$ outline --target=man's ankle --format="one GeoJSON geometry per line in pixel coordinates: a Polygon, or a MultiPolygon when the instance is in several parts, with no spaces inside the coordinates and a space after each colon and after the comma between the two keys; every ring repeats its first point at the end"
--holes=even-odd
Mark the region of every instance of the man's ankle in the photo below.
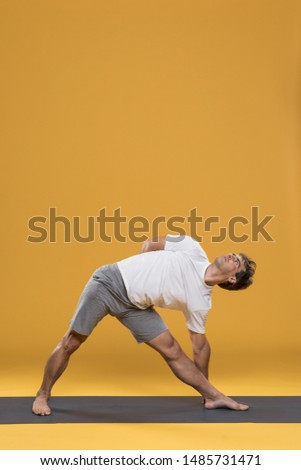
{"type": "Polygon", "coordinates": [[[36,395],[36,398],[45,398],[47,401],[49,398],[50,394],[47,392],[43,390],[39,390],[36,395]]]}

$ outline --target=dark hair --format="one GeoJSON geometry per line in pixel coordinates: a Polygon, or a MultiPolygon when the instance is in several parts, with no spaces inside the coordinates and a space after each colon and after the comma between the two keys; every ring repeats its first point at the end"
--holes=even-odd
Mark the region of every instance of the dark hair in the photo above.
{"type": "Polygon", "coordinates": [[[248,288],[253,282],[252,276],[254,275],[256,268],[256,263],[241,252],[240,255],[244,262],[245,266],[245,270],[246,271],[242,270],[235,275],[236,279],[236,283],[230,283],[229,281],[218,284],[221,288],[229,290],[240,290],[248,288]]]}

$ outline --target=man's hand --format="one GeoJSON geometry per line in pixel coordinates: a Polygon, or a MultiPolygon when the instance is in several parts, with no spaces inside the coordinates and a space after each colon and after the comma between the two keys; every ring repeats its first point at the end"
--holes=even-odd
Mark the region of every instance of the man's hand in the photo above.
{"type": "Polygon", "coordinates": [[[197,367],[204,375],[208,379],[208,374],[210,354],[210,346],[205,334],[197,333],[189,330],[190,337],[192,342],[194,362],[197,367]]]}
{"type": "Polygon", "coordinates": [[[142,248],[142,253],[160,250],[164,250],[165,246],[166,238],[166,236],[162,237],[160,237],[152,239],[147,240],[143,243],[142,248]]]}

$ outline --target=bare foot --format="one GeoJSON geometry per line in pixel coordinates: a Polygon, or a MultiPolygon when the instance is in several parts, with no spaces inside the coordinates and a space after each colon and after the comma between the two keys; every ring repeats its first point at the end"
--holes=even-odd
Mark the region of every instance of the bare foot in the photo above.
{"type": "Polygon", "coordinates": [[[226,408],[238,411],[245,411],[249,409],[249,405],[241,404],[235,401],[228,397],[221,395],[222,396],[212,399],[209,398],[203,399],[204,403],[204,407],[207,409],[226,408]]]}
{"type": "Polygon", "coordinates": [[[51,414],[51,410],[48,405],[47,402],[48,401],[46,397],[42,395],[38,396],[37,396],[33,403],[32,410],[33,413],[37,415],[46,416],[50,415],[51,414]]]}

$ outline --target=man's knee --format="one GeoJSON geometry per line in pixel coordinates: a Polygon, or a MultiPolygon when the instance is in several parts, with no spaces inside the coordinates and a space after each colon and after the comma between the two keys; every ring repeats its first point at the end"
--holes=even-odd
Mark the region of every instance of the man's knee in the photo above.
{"type": "Polygon", "coordinates": [[[179,359],[182,356],[183,352],[178,342],[172,337],[172,341],[170,341],[165,351],[164,352],[164,357],[169,361],[175,361],[179,359]]]}
{"type": "Polygon", "coordinates": [[[83,342],[87,339],[87,336],[82,335],[72,330],[69,330],[63,338],[61,343],[64,350],[67,354],[71,354],[78,349],[83,342]]]}
{"type": "Polygon", "coordinates": [[[170,361],[174,361],[179,359],[183,353],[183,352],[179,344],[176,340],[170,333],[169,331],[166,331],[153,340],[147,343],[152,347],[158,351],[163,356],[165,360],[170,361]]]}

